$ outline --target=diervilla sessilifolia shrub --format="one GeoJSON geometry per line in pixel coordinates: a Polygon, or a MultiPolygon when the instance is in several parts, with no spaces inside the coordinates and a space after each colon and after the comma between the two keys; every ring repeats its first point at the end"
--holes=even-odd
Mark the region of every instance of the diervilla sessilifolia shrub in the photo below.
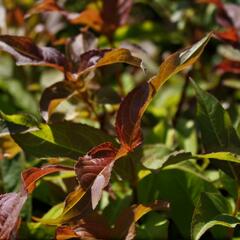
{"type": "MultiPolygon", "coordinates": [[[[200,239],[203,234],[208,234],[214,239],[234,237],[234,229],[240,222],[237,216],[239,205],[237,187],[239,183],[239,152],[240,140],[228,113],[214,96],[201,89],[193,80],[187,77],[175,117],[181,114],[190,81],[197,97],[197,112],[196,117],[202,145],[207,153],[197,154],[197,150],[192,147],[179,151],[174,151],[175,147],[169,129],[166,144],[143,142],[142,119],[148,107],[154,104],[155,97],[166,81],[180,72],[188,70],[200,57],[209,41],[214,36],[237,49],[239,43],[237,27],[231,12],[239,8],[233,4],[224,4],[220,1],[199,1],[206,4],[215,4],[217,22],[225,29],[218,31],[207,33],[189,46],[168,55],[160,65],[157,73],[135,87],[124,96],[124,88],[119,77],[124,69],[115,64],[124,63],[134,74],[146,70],[142,59],[136,56],[135,51],[117,46],[115,37],[120,27],[126,27],[134,2],[129,0],[125,1],[105,0],[83,4],[80,14],[66,9],[55,0],[46,0],[34,5],[25,15],[25,21],[30,21],[48,12],[48,18],[54,11],[67,26],[81,26],[81,32],[74,36],[58,38],[57,33],[48,29],[45,33],[56,47],[48,47],[36,44],[34,40],[28,36],[13,35],[3,32],[0,36],[0,49],[14,57],[17,64],[31,72],[25,65],[31,65],[42,71],[42,66],[49,67],[61,73],[62,78],[44,88],[39,99],[40,118],[24,113],[9,114],[3,111],[0,112],[2,128],[1,134],[2,160],[19,164],[15,157],[26,158],[26,169],[21,168],[21,180],[18,188],[0,195],[0,239],[27,238],[51,238],[55,235],[55,239],[120,239],[147,238],[144,228],[154,229],[149,239],[184,238],[200,239]],[[32,216],[26,209],[38,190],[43,200],[48,185],[41,187],[40,179],[47,179],[49,183],[57,185],[66,196],[62,201],[50,200],[52,208],[43,216],[32,216]],[[106,100],[110,91],[113,104],[98,103],[94,97],[97,88],[103,84],[99,80],[99,72],[111,75],[113,71],[122,96],[117,95],[108,89],[103,94],[106,100]],[[75,111],[71,120],[55,113],[67,100],[88,110],[89,124],[79,123],[76,119],[75,111]],[[99,49],[95,35],[100,38],[106,47],[99,49]],[[222,227],[220,233],[213,227],[216,225],[229,227],[227,231],[222,227]],[[221,183],[228,193],[225,197],[219,189],[221,183]],[[172,222],[173,233],[168,232],[169,218],[172,222]],[[101,115],[99,104],[109,116],[101,115]],[[108,127],[113,117],[115,128],[108,127]],[[116,213],[113,209],[117,203],[120,206],[116,213]],[[208,174],[213,178],[215,182],[208,180],[208,174]],[[142,225],[136,223],[142,217],[142,225]],[[203,164],[199,165],[197,160],[201,160],[203,164]],[[11,160],[3,159],[7,155],[11,160]],[[108,105],[112,106],[107,113],[108,105]],[[157,224],[162,227],[158,229],[157,224]]],[[[220,73],[240,73],[237,60],[224,60],[215,67],[220,73]]],[[[184,123],[189,128],[181,131],[184,137],[192,136],[190,142],[196,139],[196,131],[189,132],[193,122],[189,121],[184,123]]],[[[21,10],[11,9],[16,16],[21,20],[21,10]]],[[[33,202],[33,211],[43,212],[37,205],[33,202]]],[[[5,165],[1,165],[3,181],[5,165]]],[[[185,121],[182,117],[175,122],[185,121]]],[[[30,74],[31,78],[38,76],[30,74]]]]}

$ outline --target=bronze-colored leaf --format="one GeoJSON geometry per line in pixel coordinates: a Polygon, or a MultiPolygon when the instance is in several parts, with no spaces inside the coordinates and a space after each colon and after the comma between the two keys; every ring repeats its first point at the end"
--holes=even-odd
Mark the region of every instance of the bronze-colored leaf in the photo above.
{"type": "Polygon", "coordinates": [[[38,180],[46,175],[53,173],[55,173],[61,171],[71,171],[73,170],[71,167],[58,165],[47,165],[41,168],[33,167],[22,172],[22,182],[24,190],[28,193],[30,193],[35,189],[36,183],[38,180]]]}
{"type": "Polygon", "coordinates": [[[140,145],[142,141],[141,124],[141,120],[142,116],[151,100],[158,90],[171,76],[193,64],[199,57],[211,37],[211,33],[192,46],[183,50],[178,51],[169,56],[160,66],[159,73],[147,82],[141,85],[128,94],[122,102],[118,111],[116,121],[116,130],[118,138],[121,144],[121,147],[118,153],[118,157],[125,155],[127,152],[131,151],[139,145],[140,145]]]}
{"type": "Polygon", "coordinates": [[[39,47],[33,43],[33,41],[29,38],[20,36],[0,35],[0,49],[12,55],[16,60],[18,65],[37,65],[48,66],[53,67],[62,71],[64,71],[65,61],[65,57],[57,50],[53,48],[49,47],[39,47]]]}
{"type": "Polygon", "coordinates": [[[87,190],[91,187],[91,200],[93,209],[95,208],[101,197],[102,192],[109,182],[113,165],[117,151],[111,143],[107,142],[97,146],[90,150],[84,157],[80,157],[75,167],[77,178],[79,182],[83,189],[87,190]]]}

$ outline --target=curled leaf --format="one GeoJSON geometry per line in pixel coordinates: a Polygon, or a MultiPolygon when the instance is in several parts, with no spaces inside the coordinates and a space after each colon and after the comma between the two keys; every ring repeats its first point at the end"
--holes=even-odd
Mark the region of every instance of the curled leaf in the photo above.
{"type": "Polygon", "coordinates": [[[62,71],[64,71],[65,61],[65,57],[57,50],[53,48],[47,47],[39,47],[33,43],[33,41],[29,38],[20,36],[0,35],[0,49],[12,55],[16,60],[18,65],[37,65],[48,66],[53,67],[62,71]]]}

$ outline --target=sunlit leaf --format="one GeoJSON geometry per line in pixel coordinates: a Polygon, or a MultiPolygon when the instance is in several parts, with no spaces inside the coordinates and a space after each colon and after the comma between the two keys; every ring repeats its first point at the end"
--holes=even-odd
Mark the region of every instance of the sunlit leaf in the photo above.
{"type": "Polygon", "coordinates": [[[69,157],[75,159],[79,158],[79,156],[83,155],[93,147],[104,142],[109,141],[114,142],[113,138],[104,133],[100,130],[86,125],[69,122],[65,122],[53,124],[41,124],[34,122],[29,116],[20,114],[18,115],[3,115],[3,117],[13,138],[24,151],[38,157],[69,157]]]}

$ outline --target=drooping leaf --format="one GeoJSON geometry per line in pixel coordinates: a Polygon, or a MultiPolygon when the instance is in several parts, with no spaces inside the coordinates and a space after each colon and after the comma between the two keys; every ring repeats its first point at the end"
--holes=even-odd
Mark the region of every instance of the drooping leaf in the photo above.
{"type": "Polygon", "coordinates": [[[171,76],[182,70],[186,68],[195,62],[201,54],[204,48],[211,37],[211,34],[209,34],[192,46],[184,50],[181,50],[169,56],[160,66],[159,73],[147,82],[134,89],[134,90],[127,95],[121,104],[117,114],[116,123],[116,129],[117,135],[122,146],[120,151],[123,156],[126,152],[131,151],[139,145],[142,141],[141,124],[141,120],[142,116],[146,109],[148,105],[157,91],[171,76]]]}
{"type": "MultiPolygon", "coordinates": [[[[221,195],[217,193],[205,193],[203,192],[199,198],[196,207],[194,211],[192,222],[192,240],[199,240],[206,231],[216,225],[219,225],[232,228],[236,227],[240,222],[236,217],[230,215],[231,210],[229,204],[225,198],[221,195]]],[[[227,231],[221,230],[219,229],[212,233],[220,238],[227,238],[227,231]]]]}
{"type": "Polygon", "coordinates": [[[28,116],[19,114],[20,115],[3,115],[3,117],[13,138],[24,151],[35,156],[40,157],[69,157],[75,159],[82,155],[83,155],[93,147],[104,142],[109,141],[114,142],[113,138],[107,135],[98,129],[86,125],[69,122],[65,122],[53,124],[40,124],[34,123],[32,119],[28,116]]]}
{"type": "Polygon", "coordinates": [[[22,192],[20,193],[8,193],[0,195],[0,239],[4,239],[8,240],[15,236],[18,226],[19,215],[22,208],[27,198],[27,196],[26,192],[22,192]]]}
{"type": "Polygon", "coordinates": [[[33,43],[33,41],[29,38],[20,36],[0,35],[0,49],[10,54],[16,59],[17,63],[17,65],[40,65],[53,67],[62,71],[64,71],[65,61],[65,57],[57,50],[53,48],[49,47],[39,47],[33,43]]]}

